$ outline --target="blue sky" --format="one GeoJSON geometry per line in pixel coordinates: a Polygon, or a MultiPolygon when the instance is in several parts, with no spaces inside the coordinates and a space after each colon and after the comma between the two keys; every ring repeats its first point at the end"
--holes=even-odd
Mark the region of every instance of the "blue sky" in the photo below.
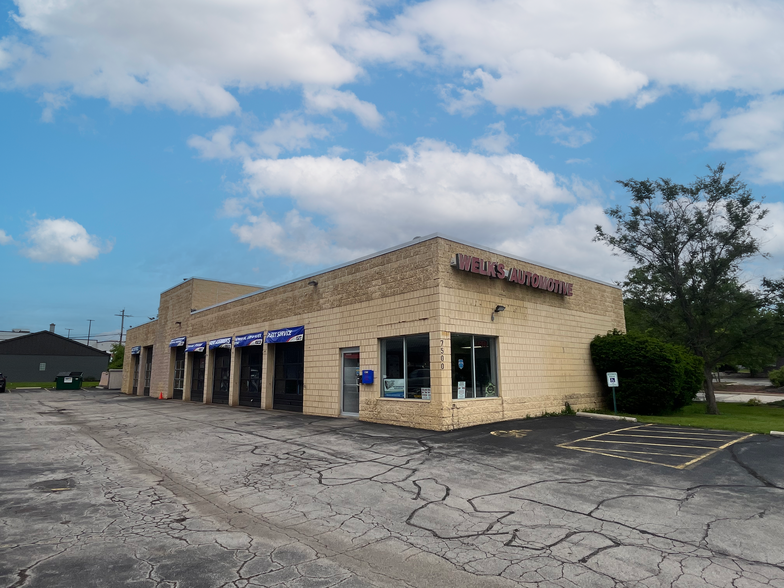
{"type": "Polygon", "coordinates": [[[771,208],[764,240],[771,257],[753,271],[781,278],[784,252],[784,39],[784,9],[779,2],[740,2],[726,6],[707,1],[576,1],[426,0],[422,2],[347,0],[108,2],[100,0],[0,0],[0,202],[0,265],[5,286],[0,291],[0,329],[45,329],[53,321],[61,334],[85,336],[90,318],[93,333],[108,339],[118,330],[120,309],[133,316],[125,325],[137,325],[156,315],[159,293],[191,275],[268,286],[436,231],[608,281],[622,279],[629,264],[592,240],[594,224],[610,225],[602,210],[628,201],[616,179],[668,177],[686,183],[724,160],[771,208]]]}

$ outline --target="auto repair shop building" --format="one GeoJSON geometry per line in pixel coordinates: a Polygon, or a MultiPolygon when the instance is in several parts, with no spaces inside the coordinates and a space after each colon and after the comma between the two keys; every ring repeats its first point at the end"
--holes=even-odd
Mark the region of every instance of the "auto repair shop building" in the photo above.
{"type": "Polygon", "coordinates": [[[589,344],[595,335],[625,328],[621,290],[616,286],[557,270],[441,235],[435,234],[276,287],[264,288],[192,278],[162,293],[158,319],[128,331],[122,392],[184,401],[296,411],[322,416],[358,416],[360,420],[438,430],[446,430],[562,410],[566,401],[576,409],[600,406],[602,389],[590,358],[589,344]]]}

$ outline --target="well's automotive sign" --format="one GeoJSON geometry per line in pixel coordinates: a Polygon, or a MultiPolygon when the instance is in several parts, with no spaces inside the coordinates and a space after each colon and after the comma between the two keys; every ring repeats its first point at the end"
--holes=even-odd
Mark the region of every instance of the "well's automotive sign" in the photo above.
{"type": "Polygon", "coordinates": [[[573,296],[573,283],[566,282],[533,272],[517,268],[506,268],[504,264],[457,253],[450,264],[459,270],[486,276],[492,279],[504,279],[510,282],[543,290],[567,296],[573,296]]]}

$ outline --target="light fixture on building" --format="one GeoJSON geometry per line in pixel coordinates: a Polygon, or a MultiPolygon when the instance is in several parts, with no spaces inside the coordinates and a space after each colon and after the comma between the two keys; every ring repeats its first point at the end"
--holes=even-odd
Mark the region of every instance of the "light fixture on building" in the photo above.
{"type": "Polygon", "coordinates": [[[494,310],[492,315],[491,316],[491,321],[494,321],[495,315],[496,313],[503,312],[506,308],[505,306],[501,305],[497,305],[494,310]]]}
{"type": "Polygon", "coordinates": [[[312,286],[314,287],[318,285],[318,282],[314,280],[312,280],[308,282],[307,285],[312,286]]]}
{"type": "Polygon", "coordinates": [[[175,324],[177,326],[181,326],[182,322],[181,324],[181,321],[176,321],[175,324]]]}

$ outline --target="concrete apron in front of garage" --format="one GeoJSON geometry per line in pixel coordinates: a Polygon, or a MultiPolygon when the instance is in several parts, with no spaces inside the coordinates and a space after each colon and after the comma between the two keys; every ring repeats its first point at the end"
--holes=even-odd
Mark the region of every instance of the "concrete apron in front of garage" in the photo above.
{"type": "Polygon", "coordinates": [[[443,433],[244,408],[200,405],[95,391],[13,391],[0,397],[0,529],[0,585],[18,588],[124,587],[198,588],[275,586],[294,587],[426,586],[430,588],[544,586],[784,586],[784,440],[757,434],[720,449],[732,439],[661,441],[667,450],[631,444],[669,435],[654,429],[566,417],[514,421],[443,433]],[[680,462],[648,463],[617,457],[647,450],[685,455],[680,462]],[[674,469],[702,453],[714,452],[683,469],[674,469]]]}

